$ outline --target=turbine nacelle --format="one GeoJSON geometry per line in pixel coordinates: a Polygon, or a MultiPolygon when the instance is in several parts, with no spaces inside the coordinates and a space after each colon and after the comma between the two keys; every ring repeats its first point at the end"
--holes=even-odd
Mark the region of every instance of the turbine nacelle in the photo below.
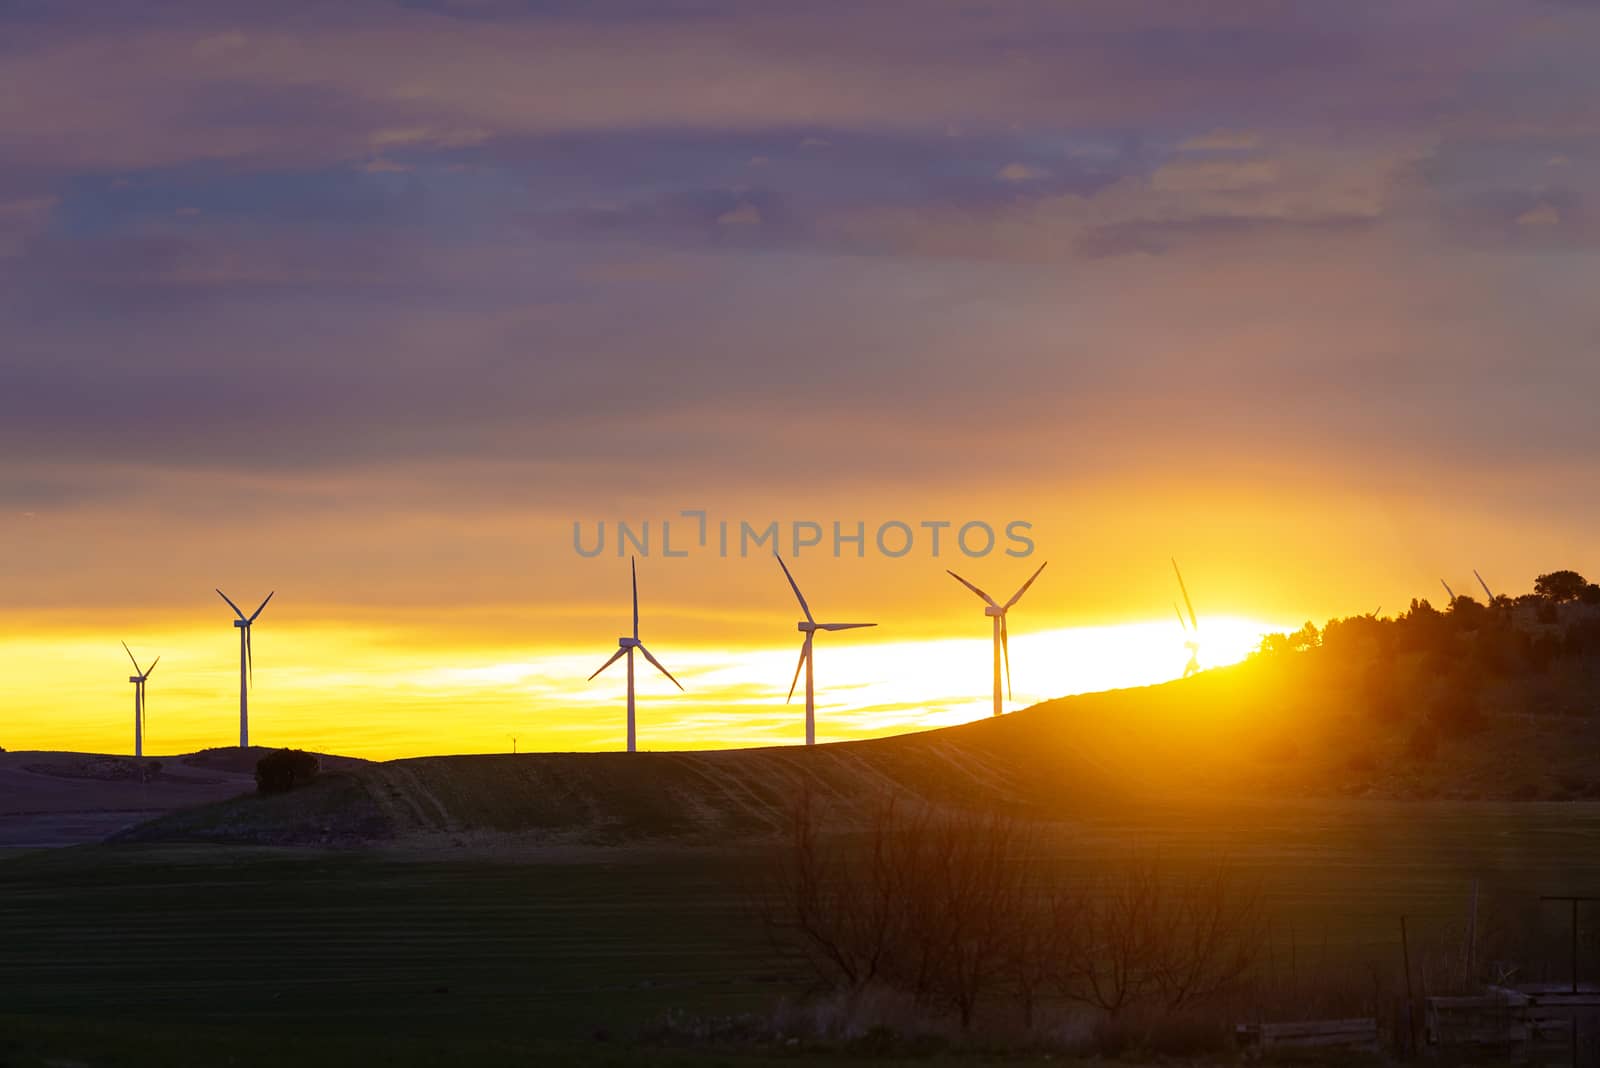
{"type": "Polygon", "coordinates": [[[876,623],[822,623],[811,621],[799,621],[797,625],[797,630],[802,633],[811,634],[818,632],[826,632],[873,627],[877,625],[876,623]]]}
{"type": "Polygon", "coordinates": [[[636,637],[624,636],[618,639],[619,649],[626,649],[642,647],[642,641],[636,637]]]}
{"type": "Polygon", "coordinates": [[[145,676],[132,676],[127,680],[131,683],[142,683],[146,681],[145,676]]]}
{"type": "Polygon", "coordinates": [[[231,624],[237,628],[245,628],[251,625],[249,621],[240,619],[235,619],[231,624]]]}
{"type": "Polygon", "coordinates": [[[1006,609],[996,605],[985,605],[983,614],[987,617],[996,617],[1003,618],[1006,614],[1006,609]]]}

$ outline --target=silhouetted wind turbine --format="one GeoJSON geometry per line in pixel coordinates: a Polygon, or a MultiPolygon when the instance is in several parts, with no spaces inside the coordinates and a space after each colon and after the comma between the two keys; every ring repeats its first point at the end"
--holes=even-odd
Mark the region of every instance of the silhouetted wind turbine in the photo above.
{"type": "Polygon", "coordinates": [[[1452,589],[1446,581],[1441,578],[1441,584],[1445,589],[1447,593],[1448,599],[1447,605],[1453,605],[1456,597],[1452,589]]]}
{"type": "Polygon", "coordinates": [[[999,604],[985,592],[952,570],[946,572],[982,599],[985,603],[985,615],[993,619],[993,715],[1000,716],[1003,710],[1001,682],[1001,666],[1003,657],[1005,669],[1005,695],[1008,699],[1011,694],[1007,623],[1007,611],[1015,605],[1047,565],[1046,560],[1003,606],[999,604]]]}
{"type": "Polygon", "coordinates": [[[636,752],[635,683],[633,653],[635,649],[682,691],[683,687],[651,654],[639,639],[639,618],[636,561],[630,556],[632,579],[633,628],[631,637],[625,636],[618,638],[618,651],[590,677],[591,681],[622,657],[627,656],[627,752],[636,752]]]}
{"type": "Polygon", "coordinates": [[[248,690],[253,684],[253,659],[251,641],[251,627],[276,592],[272,590],[254,612],[247,617],[220,589],[216,589],[217,594],[235,611],[237,617],[232,623],[240,632],[240,749],[248,748],[248,690]]]}
{"type": "Polygon", "coordinates": [[[774,550],[774,556],[778,560],[806,618],[797,624],[797,629],[805,635],[802,644],[796,672],[786,701],[792,700],[802,667],[805,671],[806,689],[806,714],[805,719],[806,745],[815,745],[815,717],[813,655],[814,634],[818,631],[839,631],[876,626],[876,623],[816,623],[806,601],[779,554],[774,550]]]}
{"type": "Polygon", "coordinates": [[[1487,585],[1485,581],[1475,568],[1472,572],[1487,596],[1489,606],[1493,607],[1495,602],[1495,596],[1487,585]]]}
{"type": "Polygon", "coordinates": [[[1185,647],[1190,653],[1190,658],[1183,671],[1183,678],[1187,678],[1201,669],[1198,661],[1199,641],[1198,620],[1178,566],[1174,558],[1172,562],[1183,599],[1188,612],[1188,620],[1186,621],[1183,612],[1173,605],[1186,635],[1192,635],[1185,640],[1185,647]]]}
{"type": "Polygon", "coordinates": [[[142,745],[145,709],[145,682],[159,662],[159,655],[147,669],[141,668],[124,641],[123,646],[135,668],[137,674],[129,678],[129,682],[135,685],[135,718],[134,727],[135,757],[142,757],[142,745]]]}

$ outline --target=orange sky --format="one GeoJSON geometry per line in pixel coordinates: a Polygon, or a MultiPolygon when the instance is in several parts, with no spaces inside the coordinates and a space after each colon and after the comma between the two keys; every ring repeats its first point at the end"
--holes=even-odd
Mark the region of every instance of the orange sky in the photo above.
{"type": "MultiPolygon", "coordinates": [[[[1201,615],[1230,634],[1208,661],[1240,655],[1256,629],[1402,606],[1479,571],[1512,592],[1554,567],[1595,572],[1598,320],[1591,290],[1600,242],[1599,11],[1578,3],[1257,5],[923,3],[913,22],[890,5],[744,3],[541,5],[353,0],[286,23],[248,6],[179,1],[89,14],[64,4],[0,12],[0,48],[30,99],[0,100],[0,613],[0,745],[114,748],[126,734],[127,685],[117,641],[168,657],[150,688],[153,747],[227,743],[232,632],[215,585],[250,603],[279,590],[260,629],[259,739],[381,755],[497,748],[513,732],[539,746],[602,747],[616,738],[614,681],[582,682],[613,646],[626,610],[624,562],[573,553],[572,523],[660,521],[694,507],[735,522],[1028,521],[1037,550],[1030,559],[804,554],[795,563],[813,599],[882,626],[819,648],[825,738],[980,715],[987,686],[982,616],[944,567],[1001,590],[1046,558],[1052,565],[1016,616],[1019,699],[1167,677],[1183,666],[1169,557],[1182,561],[1201,615]]],[[[794,609],[771,560],[649,556],[640,563],[650,639],[694,684],[689,695],[651,694],[644,744],[740,745],[785,737],[794,609]]]]}

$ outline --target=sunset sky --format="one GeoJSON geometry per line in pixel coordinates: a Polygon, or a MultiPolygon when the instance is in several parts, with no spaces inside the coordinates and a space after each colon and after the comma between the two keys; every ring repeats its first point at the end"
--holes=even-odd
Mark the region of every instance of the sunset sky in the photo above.
{"type": "Polygon", "coordinates": [[[640,573],[645,640],[689,690],[640,674],[642,748],[797,742],[800,708],[783,704],[798,647],[797,608],[769,552],[661,556],[659,523],[702,508],[712,523],[820,523],[825,544],[787,558],[821,619],[875,619],[878,628],[818,639],[819,735],[825,740],[968,720],[988,707],[988,620],[947,566],[1003,598],[1048,559],[1051,564],[1011,618],[1017,701],[1176,677],[1186,660],[1169,557],[1178,557],[1203,620],[1207,664],[1238,658],[1264,627],[1283,627],[1472,589],[1471,568],[1512,593],[1557,566],[1598,573],[1600,265],[1600,6],[1574,1],[804,3],[720,0],[77,5],[15,0],[0,5],[0,746],[128,751],[132,697],[119,640],[163,662],[149,683],[149,749],[176,752],[236,739],[237,639],[215,585],[249,607],[278,590],[257,628],[254,740],[370,755],[621,745],[621,673],[585,683],[628,627],[627,557],[575,553],[573,523],[655,527],[640,573]],[[969,558],[947,543],[886,559],[871,532],[885,522],[1031,523],[1032,556],[969,558]],[[833,522],[868,529],[866,554],[831,555],[833,522]]]}

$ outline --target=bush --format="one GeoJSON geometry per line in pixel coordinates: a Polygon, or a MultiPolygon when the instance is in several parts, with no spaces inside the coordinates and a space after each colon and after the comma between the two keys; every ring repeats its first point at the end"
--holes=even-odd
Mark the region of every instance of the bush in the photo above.
{"type": "Polygon", "coordinates": [[[1437,726],[1442,735],[1449,737],[1459,737],[1479,732],[1485,725],[1476,695],[1466,690],[1456,690],[1441,696],[1434,701],[1430,710],[1430,721],[1437,726]]]}
{"type": "Polygon", "coordinates": [[[1439,731],[1437,726],[1430,722],[1418,723],[1407,738],[1406,751],[1409,756],[1418,761],[1431,760],[1437,752],[1439,741],[1439,731]]]}
{"type": "Polygon", "coordinates": [[[288,792],[315,779],[319,771],[319,763],[315,755],[298,749],[281,749],[260,759],[256,767],[256,778],[259,794],[276,794],[288,792]]]}

